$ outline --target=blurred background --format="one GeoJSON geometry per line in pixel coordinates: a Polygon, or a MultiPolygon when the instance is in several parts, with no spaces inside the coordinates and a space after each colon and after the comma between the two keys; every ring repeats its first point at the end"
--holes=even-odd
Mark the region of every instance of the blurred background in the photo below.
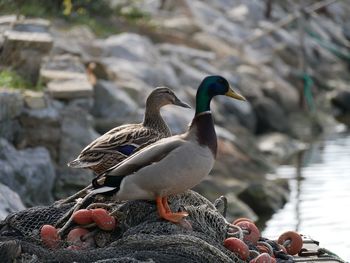
{"type": "MultiPolygon", "coordinates": [[[[50,204],[55,200],[66,197],[90,183],[93,175],[87,171],[69,169],[65,163],[74,159],[85,146],[101,134],[118,125],[142,121],[146,96],[157,86],[169,86],[179,97],[193,106],[196,89],[205,76],[217,74],[226,77],[233,87],[248,99],[247,103],[216,97],[212,104],[219,141],[218,159],[210,176],[195,189],[212,201],[224,194],[228,200],[228,220],[243,216],[257,220],[267,238],[276,238],[285,230],[296,230],[321,242],[321,246],[331,250],[346,260],[350,259],[349,221],[350,181],[350,136],[348,129],[350,122],[350,1],[322,0],[279,0],[177,0],[97,0],[0,0],[0,219],[10,213],[33,206],[50,204]]],[[[167,105],[161,112],[174,134],[185,131],[195,112],[167,105]]]]}

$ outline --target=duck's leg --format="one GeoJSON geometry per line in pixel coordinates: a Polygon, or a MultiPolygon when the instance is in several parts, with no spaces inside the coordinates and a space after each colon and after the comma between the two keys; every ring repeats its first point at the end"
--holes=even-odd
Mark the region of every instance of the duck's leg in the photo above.
{"type": "Polygon", "coordinates": [[[157,208],[159,216],[164,219],[174,223],[179,223],[184,217],[188,216],[188,213],[186,212],[179,212],[175,213],[171,212],[170,208],[167,202],[167,197],[163,197],[157,196],[159,197],[156,197],[157,208]]]}

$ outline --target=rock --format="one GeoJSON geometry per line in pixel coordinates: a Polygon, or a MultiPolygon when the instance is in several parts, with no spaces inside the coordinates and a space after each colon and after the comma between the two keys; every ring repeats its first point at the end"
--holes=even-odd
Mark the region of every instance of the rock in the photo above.
{"type": "Polygon", "coordinates": [[[115,57],[135,62],[139,62],[154,63],[158,60],[159,55],[156,49],[150,40],[146,37],[133,33],[121,33],[123,34],[115,35],[111,36],[102,42],[98,42],[104,49],[103,56],[108,57],[115,57]]]}
{"type": "Polygon", "coordinates": [[[48,204],[53,201],[52,192],[55,176],[54,168],[48,151],[44,147],[29,148],[18,151],[4,139],[0,139],[0,160],[2,169],[0,169],[0,181],[19,194],[26,204],[30,206],[35,205],[48,204]]]}
{"type": "Polygon", "coordinates": [[[41,109],[46,108],[47,105],[46,100],[43,93],[42,92],[38,92],[27,90],[24,93],[23,98],[24,96],[24,102],[26,106],[27,107],[31,109],[41,109]]]}
{"type": "Polygon", "coordinates": [[[127,121],[127,118],[134,115],[136,113],[138,106],[125,91],[118,86],[111,82],[105,81],[98,81],[95,87],[94,94],[95,99],[93,108],[92,112],[95,117],[104,120],[104,122],[108,122],[113,123],[114,127],[118,122],[121,123],[127,121]]]}
{"type": "Polygon", "coordinates": [[[117,80],[120,78],[124,78],[125,75],[140,79],[149,85],[154,86],[159,86],[163,85],[171,87],[177,87],[179,83],[174,70],[171,66],[162,59],[160,59],[160,55],[157,49],[149,39],[140,35],[132,33],[123,33],[118,35],[112,36],[104,40],[96,41],[95,45],[99,47],[103,50],[102,55],[104,57],[100,62],[107,68],[107,72],[114,77],[113,80],[117,80]]]}
{"type": "Polygon", "coordinates": [[[202,31],[210,33],[216,36],[220,36],[220,37],[233,43],[238,42],[237,40],[244,38],[249,34],[238,24],[233,23],[228,20],[220,11],[214,8],[208,3],[202,1],[194,0],[187,3],[198,26],[200,27],[202,31]]]}
{"type": "Polygon", "coordinates": [[[139,105],[143,107],[145,106],[146,100],[146,94],[150,94],[151,92],[154,88],[143,81],[141,79],[129,77],[127,77],[124,79],[120,78],[114,82],[122,89],[139,105]]]}
{"type": "Polygon", "coordinates": [[[43,83],[47,83],[51,81],[52,80],[70,80],[68,79],[83,80],[81,81],[87,80],[87,77],[86,73],[75,72],[71,71],[63,70],[55,70],[45,69],[41,69],[40,72],[40,76],[43,83]]]}
{"type": "Polygon", "coordinates": [[[182,133],[186,131],[193,118],[194,114],[193,110],[186,109],[171,105],[166,106],[161,109],[161,114],[163,118],[169,127],[173,135],[182,133]]]}
{"type": "Polygon", "coordinates": [[[19,116],[23,108],[23,98],[21,94],[18,90],[0,88],[0,121],[11,119],[12,119],[19,116]]]}
{"type": "Polygon", "coordinates": [[[270,131],[276,131],[284,133],[288,132],[289,123],[283,111],[276,102],[269,98],[264,97],[254,100],[252,104],[257,118],[257,126],[256,133],[261,134],[270,131]]]}
{"type": "Polygon", "coordinates": [[[30,18],[32,19],[17,20],[13,25],[13,30],[21,32],[30,32],[43,33],[47,33],[49,30],[50,25],[50,21],[45,19],[37,18],[30,18]]]}
{"type": "Polygon", "coordinates": [[[197,31],[198,31],[198,27],[194,22],[193,20],[185,16],[180,16],[182,17],[171,17],[161,21],[160,26],[164,28],[166,30],[174,31],[188,34],[192,34],[197,31]]]}
{"type": "Polygon", "coordinates": [[[181,45],[177,45],[166,43],[158,45],[158,47],[161,53],[168,55],[173,55],[175,54],[188,59],[197,58],[199,58],[211,60],[216,58],[216,57],[215,53],[207,51],[191,48],[181,45]]]}
{"type": "Polygon", "coordinates": [[[62,198],[66,197],[89,184],[92,178],[92,173],[87,170],[81,169],[74,169],[67,167],[67,163],[75,159],[82,150],[91,142],[99,136],[92,128],[91,117],[84,109],[74,104],[68,104],[60,111],[61,121],[61,135],[60,139],[57,171],[57,178],[55,188],[55,194],[56,198],[62,198]]]}
{"type": "Polygon", "coordinates": [[[66,28],[62,29],[53,27],[51,30],[52,34],[55,38],[54,45],[52,49],[52,54],[57,55],[64,55],[71,54],[75,56],[79,56],[83,61],[90,61],[95,58],[101,56],[102,50],[99,46],[94,45],[95,37],[93,33],[89,27],[85,25],[76,25],[78,26],[73,26],[68,29],[66,28]]]}
{"type": "Polygon", "coordinates": [[[177,56],[173,56],[168,59],[168,60],[174,67],[177,71],[178,73],[178,77],[182,84],[190,87],[195,88],[200,84],[204,77],[208,76],[207,75],[206,73],[195,68],[179,59],[177,56]]]}
{"type": "Polygon", "coordinates": [[[260,136],[258,140],[258,146],[259,150],[263,153],[265,158],[269,160],[269,162],[277,164],[281,164],[289,159],[294,155],[299,152],[307,149],[305,144],[297,140],[291,138],[284,134],[278,133],[270,133],[260,136]]]}
{"type": "MultiPolygon", "coordinates": [[[[1,220],[5,219],[8,214],[15,212],[26,209],[21,199],[18,194],[5,185],[0,183],[0,220],[1,220]]],[[[0,159],[0,163],[2,162],[0,159]]]]}
{"type": "Polygon", "coordinates": [[[278,186],[274,183],[267,181],[265,182],[254,182],[249,185],[245,190],[238,194],[238,198],[240,199],[253,209],[253,211],[259,215],[264,216],[269,216],[281,208],[286,202],[288,197],[286,191],[282,188],[278,186]]]}
{"type": "Polygon", "coordinates": [[[56,79],[55,76],[54,72],[56,71],[60,72],[64,71],[68,76],[69,73],[73,74],[77,74],[78,73],[86,75],[85,72],[85,67],[81,60],[82,59],[77,56],[68,54],[62,54],[64,55],[59,55],[51,56],[45,59],[43,62],[41,69],[44,73],[48,73],[41,76],[45,82],[52,80],[63,79],[70,79],[74,77],[65,77],[59,75],[56,79]]]}
{"type": "Polygon", "coordinates": [[[280,77],[270,69],[264,67],[263,72],[266,79],[268,79],[262,87],[262,92],[263,90],[264,95],[272,99],[279,104],[279,106],[283,108],[285,112],[291,112],[295,111],[299,109],[299,95],[296,87],[294,87],[286,81],[280,77]]]}
{"type": "Polygon", "coordinates": [[[331,102],[332,106],[339,110],[339,114],[350,114],[350,91],[346,90],[342,90],[338,92],[331,98],[331,102]]]}
{"type": "Polygon", "coordinates": [[[20,74],[34,84],[36,83],[38,79],[40,66],[42,59],[42,57],[49,53],[52,47],[53,41],[51,35],[45,32],[24,32],[11,30],[7,30],[4,35],[4,40],[3,49],[0,58],[0,62],[5,65],[10,66],[14,69],[20,74]]]}
{"type": "Polygon", "coordinates": [[[57,161],[58,155],[58,149],[60,142],[61,134],[60,125],[61,118],[58,110],[52,104],[52,102],[48,104],[46,108],[40,109],[25,109],[23,113],[19,118],[23,131],[22,137],[20,143],[22,147],[30,147],[43,146],[48,149],[53,160],[57,161]]]}
{"type": "Polygon", "coordinates": [[[19,124],[18,118],[21,113],[23,109],[24,104],[22,95],[18,90],[2,89],[0,87],[0,137],[2,137],[13,143],[17,143],[21,133],[21,128],[19,124]]]}
{"type": "Polygon", "coordinates": [[[67,80],[56,81],[52,81],[47,84],[47,91],[49,95],[53,98],[58,99],[62,99],[69,100],[77,98],[87,97],[91,97],[93,94],[93,87],[87,79],[65,79],[67,80]]]}
{"type": "Polygon", "coordinates": [[[238,53],[238,51],[232,47],[232,46],[220,38],[211,34],[203,32],[199,32],[194,34],[193,39],[195,42],[204,47],[208,48],[213,51],[221,57],[225,57],[235,55],[239,54],[238,53]]]}
{"type": "Polygon", "coordinates": [[[1,137],[16,145],[17,145],[20,143],[22,134],[23,132],[22,128],[18,120],[19,119],[9,119],[1,121],[0,122],[0,137],[1,137]]]}
{"type": "MultiPolygon", "coordinates": [[[[219,104],[219,108],[220,112],[224,117],[225,115],[224,119],[227,119],[227,117],[231,117],[230,114],[234,118],[238,119],[239,123],[243,126],[252,131],[255,131],[257,123],[257,119],[254,111],[252,106],[249,102],[243,103],[241,101],[233,100],[228,100],[225,98],[218,97],[219,104]]],[[[227,126],[227,121],[226,124],[227,126]]]]}
{"type": "Polygon", "coordinates": [[[225,196],[227,198],[228,204],[226,217],[229,222],[232,222],[234,218],[243,217],[247,217],[255,220],[259,218],[252,209],[248,206],[238,199],[236,195],[246,187],[246,183],[233,179],[225,179],[218,177],[214,178],[210,177],[203,181],[193,189],[206,196],[208,199],[213,201],[221,195],[225,196]]]}

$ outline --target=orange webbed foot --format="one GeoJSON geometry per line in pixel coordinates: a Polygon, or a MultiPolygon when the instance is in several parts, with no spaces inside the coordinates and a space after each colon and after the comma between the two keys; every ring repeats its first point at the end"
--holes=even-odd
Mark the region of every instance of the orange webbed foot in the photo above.
{"type": "Polygon", "coordinates": [[[176,223],[180,223],[184,218],[188,216],[188,213],[186,212],[177,212],[175,213],[171,212],[170,208],[167,201],[167,197],[157,197],[156,200],[157,204],[157,208],[159,216],[164,219],[171,222],[176,223]]]}

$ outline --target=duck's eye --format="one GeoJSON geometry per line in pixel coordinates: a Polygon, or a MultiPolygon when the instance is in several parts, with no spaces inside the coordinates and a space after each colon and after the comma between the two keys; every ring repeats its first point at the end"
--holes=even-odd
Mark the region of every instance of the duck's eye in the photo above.
{"type": "Polygon", "coordinates": [[[226,82],[224,80],[220,78],[219,80],[218,78],[218,82],[221,84],[224,84],[226,82]]]}

